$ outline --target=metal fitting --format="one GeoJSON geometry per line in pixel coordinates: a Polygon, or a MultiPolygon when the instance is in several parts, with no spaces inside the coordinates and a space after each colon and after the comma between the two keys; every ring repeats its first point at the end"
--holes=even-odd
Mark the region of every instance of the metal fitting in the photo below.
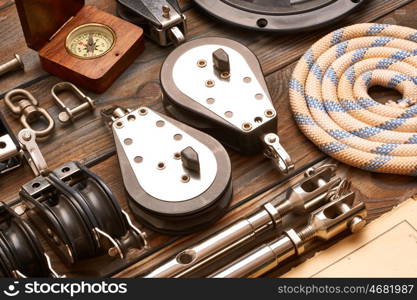
{"type": "MultiPolygon", "coordinates": [[[[297,231],[293,229],[286,231],[284,235],[273,241],[263,246],[256,249],[209,277],[222,278],[251,277],[259,277],[277,266],[282,262],[287,259],[294,256],[303,254],[310,241],[317,239],[327,241],[331,239],[346,230],[356,232],[364,227],[366,223],[365,219],[367,215],[365,204],[361,202],[354,204],[355,200],[355,196],[354,192],[347,191],[343,188],[333,195],[333,200],[311,213],[308,224],[302,229],[297,231]]],[[[339,186],[344,187],[349,186],[342,182],[339,186]]]]}
{"type": "Polygon", "coordinates": [[[35,140],[35,134],[32,130],[28,129],[24,129],[19,132],[18,137],[19,142],[22,146],[23,154],[36,177],[48,172],[48,167],[46,162],[35,140]]]}
{"type": "Polygon", "coordinates": [[[279,136],[273,132],[268,134],[264,135],[262,139],[266,149],[265,150],[264,154],[267,158],[271,159],[274,163],[280,170],[283,174],[287,174],[294,169],[294,164],[291,158],[280,142],[279,136]]]}
{"type": "MultiPolygon", "coordinates": [[[[145,278],[187,277],[196,275],[203,267],[211,264],[221,257],[256,239],[269,231],[277,234],[281,234],[283,229],[283,218],[288,214],[293,213],[304,216],[322,206],[332,200],[336,195],[337,191],[345,191],[339,188],[344,182],[342,179],[336,176],[336,165],[327,164],[307,170],[304,177],[299,182],[288,189],[285,195],[285,199],[277,203],[275,200],[267,203],[252,214],[240,219],[205,239],[185,249],[176,256],[168,260],[150,273],[145,275],[145,278]],[[183,254],[192,257],[192,259],[182,260],[183,254]]],[[[300,238],[298,245],[299,252],[303,251],[300,238]]],[[[289,249],[292,249],[292,243],[289,241],[289,249]]],[[[294,240],[296,240],[296,232],[294,232],[294,240]]]]}
{"type": "Polygon", "coordinates": [[[73,84],[68,82],[62,82],[53,86],[51,90],[52,95],[55,102],[63,111],[59,113],[58,118],[60,122],[66,124],[74,122],[74,119],[89,111],[93,111],[95,108],[95,101],[91,99],[91,98],[87,96],[79,89],[73,84]],[[76,96],[82,103],[78,106],[71,108],[67,107],[61,99],[57,95],[57,93],[67,90],[73,92],[76,96]]]}
{"type": "Polygon", "coordinates": [[[24,70],[24,64],[19,55],[17,54],[14,55],[15,58],[5,63],[0,66],[0,76],[13,71],[20,70],[20,69],[24,70]]]}
{"type": "Polygon", "coordinates": [[[20,118],[20,122],[24,127],[33,131],[37,138],[44,138],[50,136],[55,126],[54,121],[48,112],[44,108],[39,107],[39,103],[37,99],[35,99],[33,95],[27,91],[23,89],[16,89],[7,93],[5,97],[5,104],[16,117],[20,118]],[[30,124],[41,119],[45,120],[47,124],[46,128],[42,130],[35,130],[30,124]]]}

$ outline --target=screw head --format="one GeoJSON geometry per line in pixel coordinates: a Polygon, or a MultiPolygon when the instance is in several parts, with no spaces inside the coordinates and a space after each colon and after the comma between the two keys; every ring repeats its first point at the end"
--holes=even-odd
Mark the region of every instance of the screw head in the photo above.
{"type": "Polygon", "coordinates": [[[359,216],[355,217],[354,217],[349,224],[349,227],[352,233],[354,233],[358,232],[362,229],[363,229],[366,224],[366,220],[365,220],[361,217],[357,217],[359,216]]]}
{"type": "Polygon", "coordinates": [[[23,70],[24,70],[24,64],[21,58],[18,54],[16,54],[14,55],[17,62],[18,67],[23,70]]]}
{"type": "Polygon", "coordinates": [[[27,142],[30,141],[32,137],[32,133],[28,130],[25,130],[25,129],[21,131],[21,138],[24,139],[22,140],[27,142]]]}
{"type": "Polygon", "coordinates": [[[60,114],[59,112],[58,118],[61,123],[68,123],[70,121],[70,117],[67,112],[61,112],[60,114]]]}

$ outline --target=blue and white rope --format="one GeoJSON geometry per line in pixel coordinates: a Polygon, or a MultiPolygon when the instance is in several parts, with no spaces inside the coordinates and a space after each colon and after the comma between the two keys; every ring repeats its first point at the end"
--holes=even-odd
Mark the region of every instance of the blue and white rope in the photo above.
{"type": "Polygon", "coordinates": [[[417,31],[410,28],[385,24],[358,24],[334,31],[316,42],[302,57],[296,67],[289,84],[291,105],[295,119],[302,132],[325,153],[347,164],[369,171],[417,176],[417,31]],[[376,85],[394,89],[404,95],[400,101],[382,104],[372,99],[367,92],[369,88],[376,85]]]}

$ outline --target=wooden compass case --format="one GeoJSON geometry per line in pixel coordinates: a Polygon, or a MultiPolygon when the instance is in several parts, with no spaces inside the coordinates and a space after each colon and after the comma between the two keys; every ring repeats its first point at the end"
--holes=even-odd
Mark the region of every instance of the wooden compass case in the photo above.
{"type": "Polygon", "coordinates": [[[108,89],[117,78],[137,57],[144,49],[143,29],[92,6],[84,6],[84,0],[15,0],[22,27],[28,47],[38,51],[41,64],[44,70],[63,79],[97,93],[101,93],[108,89]],[[88,23],[96,23],[106,25],[112,29],[116,35],[115,45],[106,55],[92,59],[83,59],[75,57],[68,52],[65,45],[67,36],[73,29],[88,23]]]}

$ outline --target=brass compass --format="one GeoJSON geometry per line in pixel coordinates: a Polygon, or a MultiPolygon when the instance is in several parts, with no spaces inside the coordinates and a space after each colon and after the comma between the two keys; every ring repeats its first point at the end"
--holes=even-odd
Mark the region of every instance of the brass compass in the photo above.
{"type": "Polygon", "coordinates": [[[69,33],[66,39],[66,48],[69,53],[77,58],[86,59],[92,59],[100,57],[106,54],[113,49],[116,40],[116,36],[113,30],[109,27],[105,25],[96,23],[89,23],[77,27],[69,33]]]}

